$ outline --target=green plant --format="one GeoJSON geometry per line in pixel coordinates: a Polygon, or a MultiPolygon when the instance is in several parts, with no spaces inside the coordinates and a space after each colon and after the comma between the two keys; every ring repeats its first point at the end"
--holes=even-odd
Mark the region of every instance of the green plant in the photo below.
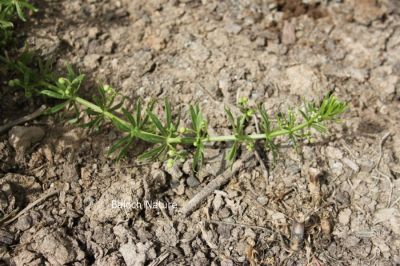
{"type": "Polygon", "coordinates": [[[163,118],[154,111],[154,101],[144,109],[140,100],[136,101],[133,115],[123,107],[123,100],[115,104],[116,92],[111,86],[99,86],[99,97],[95,97],[94,103],[77,96],[83,79],[83,75],[76,75],[69,67],[69,75],[65,78],[60,78],[55,85],[43,83],[46,88],[42,90],[40,94],[65,101],[49,110],[58,111],[66,107],[72,107],[79,113],[78,105],[85,107],[85,112],[93,119],[85,126],[98,128],[104,121],[109,120],[121,131],[125,133],[124,137],[119,140],[111,147],[110,152],[119,151],[118,158],[125,154],[130,145],[138,140],[150,143],[154,146],[138,157],[142,159],[167,159],[170,166],[177,160],[182,160],[188,156],[188,150],[185,146],[191,146],[195,148],[193,156],[195,170],[201,165],[204,159],[204,148],[206,143],[215,142],[233,142],[226,158],[230,164],[234,161],[243,143],[249,149],[253,149],[255,141],[263,141],[266,149],[276,154],[277,150],[276,138],[286,136],[295,147],[299,139],[310,138],[313,130],[325,134],[327,130],[325,123],[331,120],[335,121],[346,109],[346,104],[340,101],[334,95],[326,95],[319,104],[310,101],[297,111],[289,110],[286,114],[280,113],[274,118],[277,122],[273,123],[263,105],[253,108],[249,107],[246,99],[242,99],[238,102],[241,115],[235,117],[230,109],[226,108],[227,117],[231,125],[233,134],[224,136],[210,136],[207,129],[208,125],[198,105],[190,106],[189,111],[190,127],[180,127],[180,111],[176,116],[166,98],[163,105],[163,118]],[[245,133],[245,128],[254,115],[260,116],[262,133],[249,135],[245,133]]]}
{"type": "Polygon", "coordinates": [[[9,77],[11,76],[16,78],[9,80],[8,85],[11,87],[18,87],[23,89],[26,97],[30,98],[34,94],[38,94],[43,85],[44,82],[53,83],[56,78],[55,74],[52,69],[53,64],[52,60],[48,60],[44,61],[33,52],[23,49],[25,50],[13,58],[7,57],[9,56],[0,57],[0,62],[4,65],[9,77]]]}
{"type": "Polygon", "coordinates": [[[0,47],[3,47],[10,39],[12,35],[12,30],[14,26],[13,21],[17,18],[23,21],[26,21],[24,13],[27,10],[34,12],[36,11],[36,8],[26,0],[0,0],[0,47]]]}
{"type": "Polygon", "coordinates": [[[20,80],[11,80],[9,85],[23,87],[28,98],[32,93],[30,88],[33,83],[32,79],[36,77],[37,71],[33,71],[34,68],[27,67],[34,57],[32,53],[27,52],[26,50],[21,53],[17,52],[12,42],[12,38],[14,27],[14,22],[17,20],[26,21],[25,14],[27,10],[34,12],[37,10],[26,0],[0,0],[0,73],[8,77],[13,77],[16,71],[19,74],[23,74],[20,80]],[[11,54],[15,58],[10,58],[11,54]]]}

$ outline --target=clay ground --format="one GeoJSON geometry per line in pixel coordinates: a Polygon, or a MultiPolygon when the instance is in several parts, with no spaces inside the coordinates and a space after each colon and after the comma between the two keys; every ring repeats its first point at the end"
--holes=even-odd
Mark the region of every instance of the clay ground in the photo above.
{"type": "MultiPolygon", "coordinates": [[[[185,113],[189,103],[199,102],[207,117],[212,134],[230,134],[223,105],[235,104],[238,97],[248,96],[252,105],[263,101],[271,114],[299,104],[305,99],[319,99],[332,89],[339,98],[349,102],[349,107],[341,122],[330,127],[331,133],[303,145],[299,154],[283,142],[277,164],[267,159],[268,175],[255,158],[252,166],[235,175],[228,184],[211,194],[203,204],[186,218],[178,210],[208,183],[224,170],[223,158],[227,145],[207,146],[205,165],[199,174],[193,174],[189,160],[168,170],[163,163],[142,163],[134,159],[147,146],[137,144],[121,163],[108,158],[106,150],[121,134],[112,126],[104,126],[100,132],[91,132],[68,124],[58,117],[42,117],[24,124],[40,126],[45,132],[45,137],[18,157],[9,140],[9,132],[1,135],[0,150],[1,204],[3,216],[15,214],[53,189],[60,192],[50,196],[9,224],[3,224],[0,230],[1,256],[4,265],[322,265],[400,265],[400,137],[400,2],[393,0],[318,1],[285,0],[245,1],[138,0],[98,1],[69,0],[65,1],[37,1],[38,11],[18,33],[44,57],[54,57],[60,70],[68,61],[88,76],[83,95],[91,96],[95,82],[111,84],[130,100],[167,97],[185,113]],[[178,208],[163,209],[153,208],[125,210],[111,207],[112,200],[138,202],[159,200],[177,204],[178,208]],[[306,217],[304,241],[297,249],[292,246],[291,226],[300,214],[306,217]],[[321,201],[316,203],[309,189],[310,168],[321,171],[321,201]]],[[[41,102],[24,100],[17,91],[11,100],[2,102],[2,123],[32,112],[41,102]]],[[[249,125],[248,130],[254,132],[255,126],[249,125]]]]}

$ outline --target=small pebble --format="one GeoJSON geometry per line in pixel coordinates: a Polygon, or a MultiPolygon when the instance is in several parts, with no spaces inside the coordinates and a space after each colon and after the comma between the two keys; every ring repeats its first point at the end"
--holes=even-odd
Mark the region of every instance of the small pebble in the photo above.
{"type": "Polygon", "coordinates": [[[15,126],[10,130],[9,137],[9,142],[12,147],[18,152],[16,153],[22,153],[22,154],[30,148],[34,144],[38,142],[44,137],[45,133],[43,129],[39,127],[33,126],[35,127],[29,127],[15,126]]]}
{"type": "Polygon", "coordinates": [[[326,149],[326,156],[330,157],[328,158],[337,159],[341,159],[343,158],[343,154],[342,151],[337,148],[330,146],[329,145],[326,149]]]}
{"type": "Polygon", "coordinates": [[[350,168],[355,172],[359,172],[360,171],[360,167],[353,161],[349,159],[346,157],[345,156],[342,160],[342,162],[350,168]]]}
{"type": "Polygon", "coordinates": [[[233,23],[232,24],[228,24],[225,28],[228,33],[237,34],[242,30],[242,27],[240,25],[233,23]]]}
{"type": "Polygon", "coordinates": [[[221,219],[228,218],[231,214],[231,213],[228,208],[225,207],[223,208],[219,211],[219,216],[221,219]]]}
{"type": "Polygon", "coordinates": [[[346,225],[349,224],[351,215],[352,213],[351,209],[347,208],[343,210],[339,213],[339,218],[338,216],[339,221],[342,225],[346,225]]]}
{"type": "Polygon", "coordinates": [[[256,38],[255,43],[257,46],[258,47],[265,47],[267,45],[267,41],[265,37],[260,37],[260,36],[256,38]]]}
{"type": "Polygon", "coordinates": [[[19,217],[15,225],[16,228],[21,231],[24,231],[28,229],[32,226],[32,219],[29,215],[26,215],[19,217]]]}
{"type": "Polygon", "coordinates": [[[213,205],[214,211],[218,211],[223,205],[224,204],[224,200],[223,200],[221,195],[219,194],[217,194],[214,199],[213,201],[213,205]]]}
{"type": "Polygon", "coordinates": [[[197,187],[200,183],[192,174],[191,177],[190,175],[186,181],[187,185],[192,188],[195,187],[197,187]]]}

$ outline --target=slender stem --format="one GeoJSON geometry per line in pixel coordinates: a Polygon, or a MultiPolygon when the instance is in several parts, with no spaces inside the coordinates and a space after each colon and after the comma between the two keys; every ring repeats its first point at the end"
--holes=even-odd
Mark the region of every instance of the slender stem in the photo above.
{"type": "MultiPolygon", "coordinates": [[[[268,134],[258,134],[248,135],[244,138],[241,138],[234,135],[216,136],[210,136],[204,139],[203,138],[203,142],[228,142],[233,141],[256,140],[271,139],[275,138],[279,136],[287,135],[291,132],[293,133],[301,130],[305,128],[310,126],[310,123],[306,121],[296,126],[290,131],[286,129],[277,129],[268,134]]],[[[106,117],[111,120],[117,121],[127,127],[130,127],[130,124],[126,121],[120,118],[114,114],[104,110],[98,106],[80,97],[76,97],[75,101],[98,113],[102,114],[106,117]]],[[[166,141],[170,144],[192,144],[196,142],[196,138],[192,137],[176,137],[172,138],[166,138],[166,141]]],[[[132,133],[137,137],[140,138],[143,136],[150,136],[162,139],[164,137],[160,135],[155,134],[140,130],[137,130],[132,133]]]]}
{"type": "Polygon", "coordinates": [[[114,120],[119,122],[125,126],[130,128],[130,124],[124,120],[115,115],[114,114],[107,111],[105,111],[98,106],[84,99],[79,97],[75,97],[75,101],[85,106],[98,113],[100,113],[102,114],[111,120],[114,120]]]}

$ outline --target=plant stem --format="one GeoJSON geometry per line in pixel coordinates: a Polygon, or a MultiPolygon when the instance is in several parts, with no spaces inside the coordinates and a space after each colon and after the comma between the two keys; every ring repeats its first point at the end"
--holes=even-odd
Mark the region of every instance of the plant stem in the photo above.
{"type": "MultiPolygon", "coordinates": [[[[251,140],[256,140],[271,139],[275,138],[279,136],[287,135],[291,132],[293,133],[301,130],[305,128],[310,126],[310,123],[304,122],[294,127],[291,131],[284,129],[278,129],[268,134],[258,134],[248,135],[244,137],[239,137],[234,135],[216,136],[210,136],[204,139],[203,138],[203,142],[225,142],[251,140]]],[[[114,114],[103,110],[98,106],[80,97],[76,97],[75,101],[88,108],[98,113],[102,114],[109,119],[113,121],[117,121],[129,128],[130,124],[128,122],[120,118],[114,114]]],[[[192,137],[176,137],[172,138],[167,138],[166,141],[170,144],[192,144],[196,142],[196,138],[192,137]]],[[[163,138],[162,136],[140,130],[138,130],[133,132],[134,135],[140,139],[142,135],[151,135],[163,138]]]]}
{"type": "Polygon", "coordinates": [[[115,115],[114,114],[107,111],[105,111],[98,106],[84,99],[79,97],[74,97],[75,101],[86,107],[91,109],[91,110],[104,115],[104,116],[108,118],[112,121],[115,120],[127,127],[130,127],[130,124],[124,120],[115,115]]]}

